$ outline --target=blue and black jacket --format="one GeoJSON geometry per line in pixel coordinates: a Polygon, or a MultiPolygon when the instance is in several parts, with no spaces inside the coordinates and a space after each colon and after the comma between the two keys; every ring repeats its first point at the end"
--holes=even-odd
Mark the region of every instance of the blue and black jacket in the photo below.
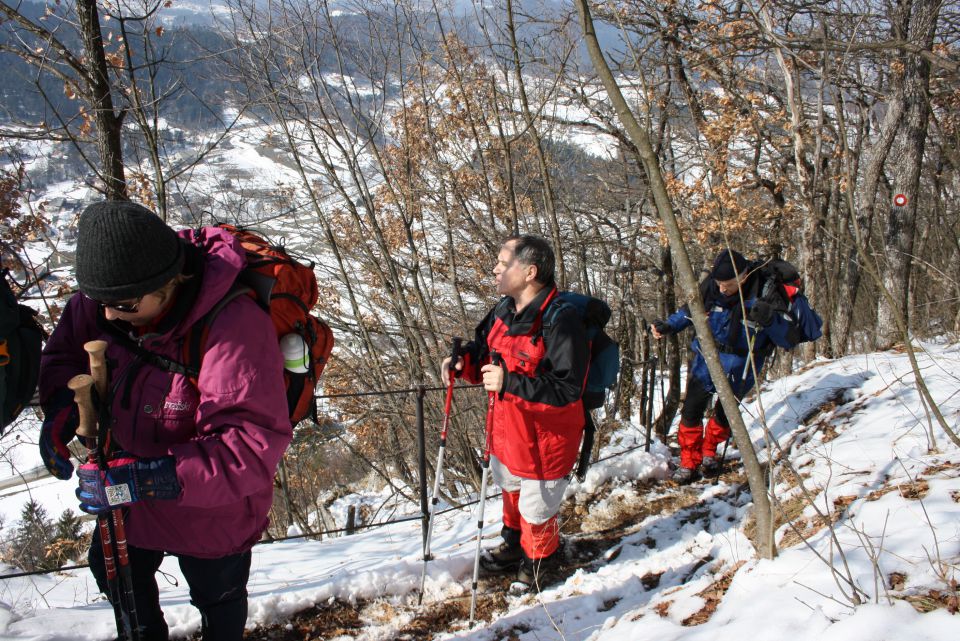
{"type": "MultiPolygon", "coordinates": [[[[721,364],[735,394],[742,398],[755,384],[754,373],[760,371],[766,358],[778,346],[789,350],[797,344],[798,323],[805,323],[803,315],[814,314],[802,293],[797,293],[792,305],[793,314],[780,309],[767,327],[749,319],[750,311],[765,290],[766,278],[759,268],[760,263],[751,263],[748,269],[750,274],[737,293],[724,297],[713,279],[705,279],[700,286],[700,295],[708,315],[708,323],[719,350],[721,364]],[[801,314],[798,322],[796,314],[801,314]]],[[[699,339],[694,337],[691,345],[694,355],[690,373],[697,378],[708,392],[716,391],[703,358],[699,339]]],[[[685,306],[666,319],[672,333],[677,333],[692,325],[689,308],[685,306]]]]}

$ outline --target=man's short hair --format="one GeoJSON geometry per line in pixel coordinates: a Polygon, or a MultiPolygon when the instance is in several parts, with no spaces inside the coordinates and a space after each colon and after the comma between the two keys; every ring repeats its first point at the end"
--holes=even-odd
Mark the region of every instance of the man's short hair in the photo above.
{"type": "Polygon", "coordinates": [[[547,240],[540,236],[529,234],[513,235],[507,238],[504,243],[513,242],[513,249],[515,257],[523,264],[537,267],[536,281],[545,286],[554,285],[555,257],[551,246],[547,240]]]}

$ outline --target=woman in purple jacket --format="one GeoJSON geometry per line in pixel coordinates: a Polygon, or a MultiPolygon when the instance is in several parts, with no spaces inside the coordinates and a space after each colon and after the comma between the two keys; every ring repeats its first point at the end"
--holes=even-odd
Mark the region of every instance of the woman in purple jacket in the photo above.
{"type": "MultiPolygon", "coordinates": [[[[212,228],[176,233],[148,209],[128,202],[104,202],[89,206],[80,217],[76,258],[76,276],[81,293],[72,297],[46,346],[42,360],[40,394],[45,416],[39,445],[45,464],[57,478],[70,479],[73,469],[67,444],[73,439],[77,425],[75,403],[66,381],[89,368],[84,343],[96,339],[106,340],[110,380],[107,397],[113,458],[106,477],[88,462],[79,470],[81,510],[95,514],[109,510],[104,486],[126,484],[129,491],[123,501],[141,638],[150,641],[168,639],[155,576],[165,552],[176,556],[190,589],[191,602],[201,611],[203,641],[234,641],[242,638],[247,612],[247,583],[253,546],[267,527],[275,470],[292,435],[282,375],[282,357],[270,318],[249,296],[234,297],[211,323],[197,380],[148,363],[130,347],[130,338],[150,352],[182,362],[182,344],[188,330],[225,296],[245,263],[245,253],[230,233],[212,228]]],[[[108,593],[99,533],[95,531],[89,559],[100,590],[108,593]]]]}

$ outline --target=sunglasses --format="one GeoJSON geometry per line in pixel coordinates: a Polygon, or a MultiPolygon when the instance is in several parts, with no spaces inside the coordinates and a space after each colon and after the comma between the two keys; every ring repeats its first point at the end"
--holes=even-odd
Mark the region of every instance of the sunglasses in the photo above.
{"type": "Polygon", "coordinates": [[[111,309],[121,313],[132,314],[137,313],[143,297],[141,296],[133,302],[108,302],[91,299],[101,307],[111,309]]]}

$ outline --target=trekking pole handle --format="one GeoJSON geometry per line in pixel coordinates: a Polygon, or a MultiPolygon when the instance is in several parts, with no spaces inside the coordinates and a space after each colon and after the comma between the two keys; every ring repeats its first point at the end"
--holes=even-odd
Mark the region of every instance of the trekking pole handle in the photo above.
{"type": "Polygon", "coordinates": [[[101,403],[106,396],[108,381],[108,374],[105,353],[107,346],[107,342],[102,340],[87,341],[84,345],[84,349],[88,354],[90,366],[90,372],[94,382],[101,403]]]}
{"type": "Polygon", "coordinates": [[[451,341],[450,368],[449,370],[451,382],[455,376],[455,370],[457,362],[460,357],[460,353],[463,340],[461,337],[453,337],[451,341]]]}
{"type": "MultiPolygon", "coordinates": [[[[488,392],[488,405],[485,430],[485,443],[484,460],[489,462],[493,421],[493,416],[497,394],[496,392],[488,392]]],[[[502,358],[499,352],[493,349],[490,353],[490,362],[498,367],[502,367],[502,358]]]]}
{"type": "Polygon", "coordinates": [[[444,417],[441,432],[441,445],[445,444],[451,414],[455,376],[455,366],[459,355],[462,339],[455,336],[452,340],[452,346],[451,359],[449,365],[449,378],[447,382],[447,386],[444,407],[444,417]]]}
{"type": "Polygon", "coordinates": [[[73,377],[67,383],[68,388],[74,391],[75,401],[78,407],[79,423],[76,433],[83,438],[96,440],[97,434],[97,414],[93,404],[91,391],[95,383],[93,376],[86,374],[81,374],[73,377]]]}

